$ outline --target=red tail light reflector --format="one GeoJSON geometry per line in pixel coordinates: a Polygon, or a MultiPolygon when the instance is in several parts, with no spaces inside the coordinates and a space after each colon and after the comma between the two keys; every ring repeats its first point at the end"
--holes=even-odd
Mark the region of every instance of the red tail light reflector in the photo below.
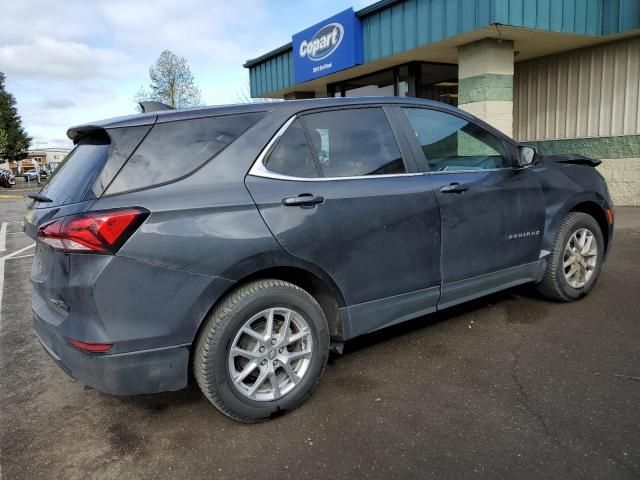
{"type": "Polygon", "coordinates": [[[72,339],[68,339],[69,343],[74,347],[79,350],[88,353],[102,353],[106,352],[112,348],[114,344],[92,343],[88,342],[84,342],[77,340],[72,339]]]}
{"type": "Polygon", "coordinates": [[[147,210],[139,208],[128,208],[124,209],[96,212],[89,212],[58,219],[41,226],[38,231],[38,238],[41,242],[50,246],[56,250],[72,253],[94,253],[111,254],[116,252],[149,215],[147,210]]]}

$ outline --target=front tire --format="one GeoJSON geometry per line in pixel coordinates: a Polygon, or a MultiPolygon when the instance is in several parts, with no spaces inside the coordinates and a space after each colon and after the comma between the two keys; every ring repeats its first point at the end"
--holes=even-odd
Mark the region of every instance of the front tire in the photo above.
{"type": "Polygon", "coordinates": [[[213,405],[226,415],[236,420],[251,423],[266,419],[279,412],[295,409],[310,396],[325,369],[329,350],[329,337],[327,323],[322,309],[311,295],[293,284],[279,280],[270,279],[255,281],[239,287],[225,297],[207,318],[198,338],[194,355],[194,374],[200,389],[213,405]]]}
{"type": "Polygon", "coordinates": [[[574,301],[588,294],[594,286],[600,273],[604,256],[604,240],[600,227],[595,219],[587,214],[579,212],[569,212],[560,223],[553,250],[548,258],[544,279],[538,285],[538,290],[545,296],[552,299],[567,302],[574,301]]]}

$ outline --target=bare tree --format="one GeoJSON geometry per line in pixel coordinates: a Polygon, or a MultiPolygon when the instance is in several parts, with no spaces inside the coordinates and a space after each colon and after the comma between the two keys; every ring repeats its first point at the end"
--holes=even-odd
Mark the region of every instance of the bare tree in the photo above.
{"type": "Polygon", "coordinates": [[[183,57],[178,57],[172,50],[164,50],[160,55],[155,64],[150,67],[149,71],[150,83],[148,88],[141,86],[135,97],[136,103],[142,101],[157,101],[162,102],[174,108],[187,108],[201,105],[201,91],[195,83],[187,60],[183,57]]]}
{"type": "Polygon", "coordinates": [[[235,102],[244,104],[249,103],[255,103],[274,102],[281,101],[281,99],[267,98],[262,98],[258,97],[256,98],[252,97],[250,91],[250,87],[248,83],[247,83],[238,90],[235,96],[235,102]]]}

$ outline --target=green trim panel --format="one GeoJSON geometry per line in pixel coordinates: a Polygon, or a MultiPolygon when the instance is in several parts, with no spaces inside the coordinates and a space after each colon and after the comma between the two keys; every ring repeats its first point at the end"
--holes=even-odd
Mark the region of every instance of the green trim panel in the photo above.
{"type": "Polygon", "coordinates": [[[459,79],[458,104],[463,104],[484,101],[513,101],[513,75],[489,74],[484,74],[465,78],[459,79]]]}
{"type": "Polygon", "coordinates": [[[520,143],[529,145],[537,149],[543,154],[567,154],[576,153],[585,155],[593,158],[600,159],[631,158],[640,158],[640,135],[629,135],[625,136],[616,136],[551,140],[535,141],[524,141],[520,143]]]}

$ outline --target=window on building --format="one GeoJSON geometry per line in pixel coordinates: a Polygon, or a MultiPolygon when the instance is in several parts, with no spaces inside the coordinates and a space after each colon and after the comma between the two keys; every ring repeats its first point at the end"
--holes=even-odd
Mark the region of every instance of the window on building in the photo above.
{"type": "Polygon", "coordinates": [[[421,146],[431,171],[456,171],[481,170],[510,167],[510,163],[501,140],[489,132],[473,123],[454,115],[434,110],[415,108],[402,108],[421,146]]]}
{"type": "Polygon", "coordinates": [[[291,124],[280,138],[267,160],[266,167],[272,172],[295,177],[311,178],[319,176],[313,156],[307,140],[307,138],[300,120],[298,119],[291,124]]]}
{"type": "Polygon", "coordinates": [[[192,172],[201,166],[232,142],[242,133],[263,117],[264,113],[251,113],[247,114],[230,115],[175,121],[157,124],[130,158],[108,188],[107,193],[110,194],[147,187],[174,180],[192,172]]]}
{"type": "Polygon", "coordinates": [[[385,114],[381,108],[361,108],[359,109],[347,109],[309,114],[303,117],[318,159],[319,166],[324,177],[338,177],[405,173],[406,171],[399,149],[385,114]]]}
{"type": "Polygon", "coordinates": [[[438,101],[452,105],[457,106],[458,102],[458,73],[456,65],[448,65],[438,64],[422,63],[417,65],[418,71],[418,81],[417,90],[421,98],[438,101]]]}

